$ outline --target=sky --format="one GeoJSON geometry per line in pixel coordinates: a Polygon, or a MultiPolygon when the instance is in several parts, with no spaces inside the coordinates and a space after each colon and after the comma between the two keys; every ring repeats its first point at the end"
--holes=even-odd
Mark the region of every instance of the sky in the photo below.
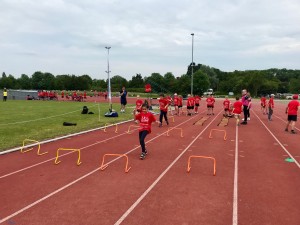
{"type": "Polygon", "coordinates": [[[106,46],[110,46],[109,57],[111,76],[119,75],[129,79],[138,73],[144,77],[156,72],[163,75],[168,72],[172,72],[176,77],[186,73],[188,65],[192,62],[192,41],[194,62],[217,68],[223,71],[247,70],[277,68],[300,69],[300,0],[294,0],[175,0],[0,0],[0,71],[18,78],[23,74],[30,76],[36,71],[49,72],[55,75],[68,74],[81,75],[88,74],[94,79],[106,79],[108,52],[106,46]],[[194,32],[194,43],[190,34],[194,32]]]}

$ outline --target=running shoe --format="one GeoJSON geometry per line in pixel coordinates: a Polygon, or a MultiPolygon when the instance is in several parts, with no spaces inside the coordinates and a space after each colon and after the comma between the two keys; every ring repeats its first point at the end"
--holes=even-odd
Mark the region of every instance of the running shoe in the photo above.
{"type": "Polygon", "coordinates": [[[293,134],[295,134],[297,133],[293,130],[291,130],[292,135],[293,134]]]}
{"type": "Polygon", "coordinates": [[[145,159],[146,155],[146,153],[142,152],[140,156],[141,161],[142,160],[145,159]]]}

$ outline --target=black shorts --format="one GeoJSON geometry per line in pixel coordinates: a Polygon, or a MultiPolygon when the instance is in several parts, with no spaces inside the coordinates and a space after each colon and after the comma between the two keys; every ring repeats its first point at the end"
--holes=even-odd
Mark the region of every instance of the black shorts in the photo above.
{"type": "Polygon", "coordinates": [[[195,104],[195,106],[199,107],[201,105],[199,104],[195,104]]]}
{"type": "Polygon", "coordinates": [[[288,115],[288,121],[297,121],[297,115],[288,115]]]}
{"type": "Polygon", "coordinates": [[[121,105],[126,105],[127,103],[127,101],[122,99],[121,100],[121,105]]]}
{"type": "Polygon", "coordinates": [[[207,108],[213,108],[215,107],[211,105],[207,105],[207,108]]]}
{"type": "Polygon", "coordinates": [[[187,106],[187,109],[194,109],[194,106],[187,106]]]}
{"type": "Polygon", "coordinates": [[[226,112],[230,110],[228,108],[224,108],[225,113],[226,112]]]}
{"type": "Polygon", "coordinates": [[[182,105],[178,105],[178,108],[182,108],[182,105]]]}

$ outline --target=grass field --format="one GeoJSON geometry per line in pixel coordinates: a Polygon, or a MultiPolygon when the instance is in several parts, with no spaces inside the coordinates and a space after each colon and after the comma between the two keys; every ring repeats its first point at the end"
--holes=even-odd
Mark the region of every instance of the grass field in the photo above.
{"type": "MultiPolygon", "coordinates": [[[[103,126],[106,122],[118,122],[130,119],[132,119],[132,110],[129,110],[125,113],[119,114],[119,117],[115,118],[108,118],[103,116],[108,110],[108,103],[76,102],[50,101],[17,101],[0,102],[1,115],[0,118],[0,151],[2,151],[14,147],[21,146],[24,139],[31,139],[39,141],[61,136],[103,126]],[[85,104],[94,114],[81,115],[82,108],[85,104]],[[63,126],[63,122],[77,123],[77,126],[63,126]],[[99,116],[99,105],[100,107],[100,119],[99,116]]],[[[112,107],[118,111],[120,107],[119,104],[116,104],[112,107]]],[[[129,105],[126,107],[130,107],[133,105],[129,105]]]]}

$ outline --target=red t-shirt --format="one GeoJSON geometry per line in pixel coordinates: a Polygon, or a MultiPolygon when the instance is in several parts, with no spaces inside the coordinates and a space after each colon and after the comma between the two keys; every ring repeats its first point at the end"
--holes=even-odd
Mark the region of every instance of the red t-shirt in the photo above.
{"type": "Polygon", "coordinates": [[[174,103],[174,106],[178,106],[178,101],[179,101],[178,97],[174,97],[174,101],[173,99],[174,103]]]}
{"type": "Polygon", "coordinates": [[[288,115],[297,115],[298,108],[299,106],[299,102],[297,100],[293,100],[289,102],[288,107],[288,115]]]}
{"type": "Polygon", "coordinates": [[[214,106],[215,99],[212,97],[210,97],[206,99],[207,105],[208,106],[214,106]]]}
{"type": "Polygon", "coordinates": [[[169,105],[172,101],[172,98],[169,96],[167,97],[166,98],[168,102],[169,105]]]}
{"type": "Polygon", "coordinates": [[[193,97],[189,97],[187,101],[187,105],[188,107],[196,105],[195,104],[195,98],[193,97]]]}
{"type": "Polygon", "coordinates": [[[146,113],[141,113],[136,115],[135,118],[136,120],[140,121],[140,126],[139,131],[142,131],[147,130],[150,134],[151,132],[151,123],[156,121],[156,119],[152,113],[148,112],[146,113]]]}
{"type": "Polygon", "coordinates": [[[169,111],[168,110],[166,106],[170,103],[169,102],[166,98],[163,98],[159,99],[160,110],[165,112],[169,111]]]}
{"type": "Polygon", "coordinates": [[[178,106],[182,106],[183,104],[183,99],[182,98],[178,98],[178,106]]]}
{"type": "Polygon", "coordinates": [[[194,100],[195,98],[195,104],[199,105],[201,100],[202,99],[198,96],[195,96],[194,100]]]}
{"type": "Polygon", "coordinates": [[[234,107],[233,112],[235,114],[241,114],[242,110],[242,107],[243,105],[241,101],[236,101],[233,105],[233,109],[234,107]]]}
{"type": "Polygon", "coordinates": [[[224,109],[229,109],[230,103],[230,102],[227,98],[226,101],[225,99],[223,103],[224,109]]]}
{"type": "Polygon", "coordinates": [[[136,100],[136,110],[140,112],[142,108],[143,101],[141,99],[137,99],[139,100],[136,100]]]}
{"type": "Polygon", "coordinates": [[[261,104],[262,106],[266,106],[266,99],[267,98],[263,97],[261,99],[261,104]]]}
{"type": "Polygon", "coordinates": [[[270,108],[274,108],[274,99],[272,98],[270,98],[268,102],[268,107],[270,108]]]}

